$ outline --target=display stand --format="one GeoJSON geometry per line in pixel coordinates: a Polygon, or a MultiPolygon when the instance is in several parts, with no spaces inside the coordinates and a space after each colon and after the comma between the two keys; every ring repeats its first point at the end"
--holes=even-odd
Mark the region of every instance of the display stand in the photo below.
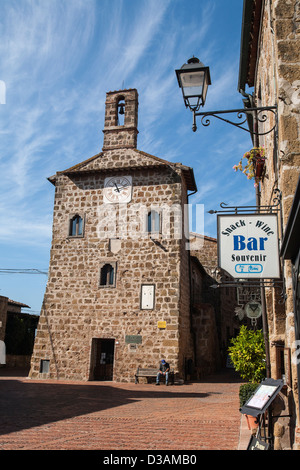
{"type": "Polygon", "coordinates": [[[269,378],[262,381],[248,401],[240,408],[240,413],[250,415],[255,417],[259,420],[259,424],[256,436],[252,436],[248,446],[248,450],[267,450],[272,448],[273,443],[272,422],[272,415],[270,410],[270,406],[273,401],[281,390],[284,384],[283,380],[276,380],[269,378]],[[267,418],[267,424],[265,423],[267,418]]]}

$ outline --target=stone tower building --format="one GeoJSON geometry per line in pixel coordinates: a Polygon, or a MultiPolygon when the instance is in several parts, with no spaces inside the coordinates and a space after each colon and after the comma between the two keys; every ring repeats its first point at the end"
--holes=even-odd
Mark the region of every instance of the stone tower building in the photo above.
{"type": "Polygon", "coordinates": [[[188,203],[188,191],[196,192],[196,186],[192,169],[177,163],[172,163],[137,150],[138,92],[134,89],[107,93],[103,148],[101,153],[49,178],[55,189],[52,244],[48,280],[31,363],[30,378],[132,381],[137,367],[156,367],[161,358],[166,358],[179,377],[183,377],[186,361],[194,360],[190,313],[189,253],[187,244],[188,222],[184,216],[184,205],[188,203]],[[120,111],[125,123],[119,124],[120,111]]]}

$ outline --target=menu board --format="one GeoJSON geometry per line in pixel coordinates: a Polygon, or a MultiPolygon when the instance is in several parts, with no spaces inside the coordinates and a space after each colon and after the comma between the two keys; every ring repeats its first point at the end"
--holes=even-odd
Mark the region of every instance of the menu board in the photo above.
{"type": "Polygon", "coordinates": [[[249,406],[261,409],[265,406],[272,396],[277,389],[277,386],[265,385],[261,385],[256,391],[253,397],[247,402],[247,406],[249,406]]]}
{"type": "Polygon", "coordinates": [[[276,396],[280,391],[284,384],[283,380],[276,380],[269,378],[267,378],[260,384],[251,397],[240,410],[242,414],[248,414],[252,416],[257,416],[265,411],[270,405],[276,396]]]}

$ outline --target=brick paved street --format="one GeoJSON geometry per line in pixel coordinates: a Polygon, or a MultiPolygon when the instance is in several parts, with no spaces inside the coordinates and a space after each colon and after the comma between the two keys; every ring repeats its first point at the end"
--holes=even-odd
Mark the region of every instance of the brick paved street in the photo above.
{"type": "Polygon", "coordinates": [[[184,450],[237,450],[239,445],[241,418],[239,407],[238,392],[240,384],[230,369],[201,382],[170,386],[149,384],[129,384],[109,382],[81,382],[39,381],[11,374],[4,369],[0,369],[0,402],[1,410],[0,433],[0,450],[184,450]]]}

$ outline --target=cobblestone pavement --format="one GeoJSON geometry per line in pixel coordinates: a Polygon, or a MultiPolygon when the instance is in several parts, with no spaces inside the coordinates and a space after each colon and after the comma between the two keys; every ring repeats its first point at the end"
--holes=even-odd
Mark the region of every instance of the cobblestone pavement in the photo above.
{"type": "Polygon", "coordinates": [[[44,381],[32,380],[15,372],[11,373],[5,369],[0,369],[0,450],[167,450],[235,450],[239,449],[241,422],[238,395],[240,380],[236,378],[230,369],[200,382],[166,387],[163,383],[158,387],[153,384],[144,384],[104,382],[71,382],[51,380],[44,381]]]}

